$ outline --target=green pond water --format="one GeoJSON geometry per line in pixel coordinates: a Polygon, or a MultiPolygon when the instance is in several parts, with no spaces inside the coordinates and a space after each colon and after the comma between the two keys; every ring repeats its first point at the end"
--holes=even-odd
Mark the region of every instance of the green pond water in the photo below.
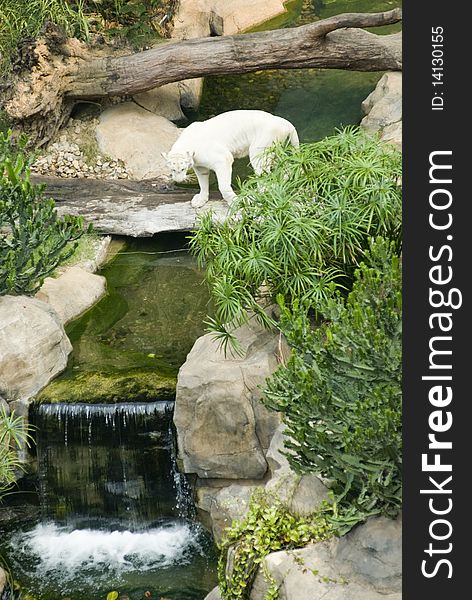
{"type": "MultiPolygon", "coordinates": [[[[372,73],[330,69],[302,69],[298,70],[285,70],[263,71],[241,75],[210,76],[205,79],[202,100],[198,116],[198,121],[228,110],[243,109],[261,109],[288,119],[297,127],[301,141],[307,142],[315,141],[333,133],[337,127],[359,123],[362,117],[361,104],[373,89],[383,73],[378,71],[372,73]]],[[[286,4],[288,13],[256,27],[253,31],[296,26],[345,12],[380,12],[401,6],[401,1],[357,0],[308,1],[296,0],[286,4]]],[[[401,29],[401,23],[394,25],[370,29],[377,34],[395,33],[401,29]]]]}
{"type": "Polygon", "coordinates": [[[42,402],[108,402],[132,400],[151,400],[173,397],[177,372],[197,337],[204,333],[204,320],[210,309],[208,289],[204,281],[204,276],[186,250],[187,240],[185,234],[167,234],[148,239],[126,239],[123,248],[99,273],[107,278],[108,293],[98,304],[66,328],[73,347],[67,370],[43,391],[38,399],[42,402]]]}

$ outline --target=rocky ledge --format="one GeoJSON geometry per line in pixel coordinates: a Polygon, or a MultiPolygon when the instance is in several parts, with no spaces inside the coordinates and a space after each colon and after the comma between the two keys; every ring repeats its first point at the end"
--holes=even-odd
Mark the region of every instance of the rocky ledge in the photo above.
{"type": "Polygon", "coordinates": [[[176,379],[172,374],[163,374],[148,370],[135,370],[126,372],[106,373],[97,372],[83,373],[72,378],[55,379],[35,398],[38,403],[76,402],[99,403],[108,403],[127,402],[131,398],[135,401],[153,401],[157,399],[173,399],[175,395],[176,379]]]}
{"type": "MultiPolygon", "coordinates": [[[[269,580],[277,584],[278,600],[401,600],[402,563],[401,559],[402,537],[402,523],[401,518],[394,520],[383,517],[372,517],[345,536],[314,544],[296,550],[273,552],[265,558],[257,574],[249,596],[249,600],[264,600],[269,590],[269,580]]],[[[204,600],[221,600],[221,595],[217,587],[204,600]]]]}
{"type": "Polygon", "coordinates": [[[400,150],[402,143],[402,72],[386,72],[379,81],[373,92],[366,98],[362,104],[362,108],[365,115],[361,123],[361,127],[372,133],[378,133],[381,140],[396,145],[400,150]]]}
{"type": "Polygon", "coordinates": [[[148,237],[161,232],[171,231],[175,232],[192,230],[196,224],[197,215],[211,209],[217,219],[224,219],[228,210],[228,206],[217,192],[211,194],[210,201],[203,207],[197,210],[191,207],[190,201],[197,190],[185,189],[168,190],[152,180],[140,181],[108,181],[88,179],[60,179],[52,177],[36,177],[35,182],[46,184],[46,193],[56,201],[57,210],[60,215],[70,214],[83,216],[87,223],[93,223],[95,232],[135,237],[148,237]]]}

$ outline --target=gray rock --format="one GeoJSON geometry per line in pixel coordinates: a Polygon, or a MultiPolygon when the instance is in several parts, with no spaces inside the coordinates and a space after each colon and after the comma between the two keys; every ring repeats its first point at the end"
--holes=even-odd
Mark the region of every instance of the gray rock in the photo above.
{"type": "Polygon", "coordinates": [[[136,103],[155,114],[171,121],[177,121],[186,119],[180,105],[181,87],[178,81],[135,95],[134,99],[136,103]]]}
{"type": "Polygon", "coordinates": [[[93,253],[93,257],[79,261],[76,266],[80,267],[84,270],[90,273],[94,273],[100,269],[107,260],[108,250],[112,241],[111,236],[105,236],[94,242],[93,253]]]}
{"type": "Polygon", "coordinates": [[[163,117],[156,115],[132,102],[127,102],[109,108],[101,114],[99,124],[96,129],[96,137],[100,151],[107,155],[124,162],[128,175],[133,179],[139,180],[161,176],[168,176],[169,172],[161,152],[168,152],[179,135],[179,129],[172,123],[163,117]]]}
{"type": "Polygon", "coordinates": [[[233,35],[244,31],[286,12],[285,4],[286,0],[218,0],[214,1],[210,1],[216,12],[220,16],[223,21],[224,35],[233,35]]]}
{"type": "Polygon", "coordinates": [[[324,501],[330,501],[328,490],[316,475],[309,474],[301,477],[298,482],[289,501],[288,506],[291,512],[305,517],[315,512],[324,501]]]}
{"type": "Polygon", "coordinates": [[[72,266],[57,278],[46,278],[41,288],[35,297],[49,304],[56,312],[59,316],[63,324],[65,324],[76,318],[91,307],[102,297],[106,294],[106,279],[101,276],[90,273],[78,266],[72,266]]]}
{"type": "Polygon", "coordinates": [[[356,528],[345,536],[340,538],[337,546],[335,559],[337,563],[342,564],[343,572],[348,578],[356,578],[375,587],[378,591],[386,593],[391,592],[401,592],[402,556],[401,548],[402,540],[402,523],[401,518],[394,520],[382,517],[370,518],[364,525],[356,528]]]}
{"type": "Polygon", "coordinates": [[[398,122],[385,126],[382,131],[381,139],[385,142],[391,143],[397,145],[395,146],[401,147],[402,141],[402,121],[398,121],[398,122]]]}
{"type": "Polygon", "coordinates": [[[218,587],[215,587],[205,598],[204,600],[222,600],[222,597],[218,587]]]}
{"type": "MultiPolygon", "coordinates": [[[[344,537],[310,545],[299,550],[271,553],[264,561],[265,567],[274,579],[279,587],[280,600],[349,600],[401,600],[401,520],[392,521],[382,517],[369,520],[344,537]]],[[[250,596],[251,600],[263,600],[269,585],[261,570],[256,577],[250,596]]]]}
{"type": "Polygon", "coordinates": [[[291,468],[285,453],[289,452],[284,445],[286,437],[284,433],[285,426],[282,422],[275,432],[272,438],[266,457],[271,472],[271,476],[265,487],[266,491],[274,494],[286,504],[290,511],[301,516],[307,516],[317,510],[323,501],[329,500],[328,489],[316,475],[308,474],[301,476],[296,474],[291,468]]]}
{"type": "Polygon", "coordinates": [[[218,14],[213,9],[210,13],[210,17],[209,22],[211,36],[224,36],[224,19],[218,14]]]}
{"type": "Polygon", "coordinates": [[[268,443],[279,423],[278,415],[267,411],[259,402],[260,392],[258,388],[277,367],[277,336],[271,332],[265,331],[256,323],[252,323],[235,332],[241,344],[244,353],[242,357],[226,356],[218,348],[218,344],[210,334],[199,337],[179,372],[177,386],[174,419],[177,430],[179,453],[183,461],[184,472],[195,473],[201,478],[258,479],[263,478],[267,470],[267,463],[265,459],[268,443]],[[258,415],[265,413],[264,418],[256,422],[256,411],[258,415]]]}
{"type": "Polygon", "coordinates": [[[4,570],[0,567],[0,596],[1,596],[6,586],[7,580],[6,574],[4,570]]]}
{"type": "Polygon", "coordinates": [[[402,95],[402,76],[401,72],[387,72],[382,76],[373,92],[370,94],[362,104],[362,108],[366,116],[362,119],[361,126],[368,131],[373,132],[379,132],[381,140],[401,146],[402,95]]]}
{"type": "Polygon", "coordinates": [[[285,429],[285,426],[282,422],[275,431],[268,449],[266,456],[267,461],[269,465],[272,476],[273,476],[275,472],[281,469],[286,470],[290,470],[290,466],[287,457],[283,452],[286,452],[284,444],[286,437],[284,433],[285,429]]]}
{"type": "Polygon", "coordinates": [[[53,377],[66,368],[68,356],[72,348],[57,313],[47,304],[37,299],[20,296],[2,296],[0,300],[0,322],[2,326],[0,330],[0,389],[5,397],[12,399],[29,399],[49,383],[53,377]]]}
{"type": "Polygon", "coordinates": [[[233,522],[243,520],[247,513],[251,497],[254,491],[263,487],[262,485],[257,486],[252,484],[236,483],[222,489],[215,496],[210,508],[210,512],[213,536],[217,544],[221,541],[225,529],[231,526],[233,522]]]}

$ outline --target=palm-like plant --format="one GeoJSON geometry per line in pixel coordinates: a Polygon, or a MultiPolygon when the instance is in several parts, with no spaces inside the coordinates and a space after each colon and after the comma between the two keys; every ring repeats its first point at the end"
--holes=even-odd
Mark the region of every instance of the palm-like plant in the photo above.
{"type": "Polygon", "coordinates": [[[30,439],[30,435],[22,417],[15,415],[15,413],[8,414],[3,406],[0,409],[0,501],[5,494],[10,490],[15,483],[17,478],[18,472],[23,466],[19,458],[17,450],[29,444],[30,439]]]}
{"type": "Polygon", "coordinates": [[[280,294],[288,307],[296,300],[307,301],[316,313],[321,302],[331,295],[334,289],[348,286],[371,238],[380,235],[394,242],[398,249],[401,242],[401,189],[399,185],[401,170],[401,155],[399,150],[352,126],[316,143],[302,145],[298,150],[282,145],[275,145],[270,150],[272,168],[269,173],[251,177],[240,186],[240,191],[227,219],[222,223],[215,222],[210,211],[201,216],[190,242],[191,249],[201,265],[205,265],[216,314],[208,323],[226,349],[229,343],[236,344],[230,331],[253,315],[266,325],[274,324],[263,308],[280,294]]]}

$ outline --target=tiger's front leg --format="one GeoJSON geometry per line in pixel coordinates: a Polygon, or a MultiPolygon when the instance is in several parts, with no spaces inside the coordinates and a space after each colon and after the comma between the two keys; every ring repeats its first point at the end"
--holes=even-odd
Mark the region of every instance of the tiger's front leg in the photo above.
{"type": "Polygon", "coordinates": [[[222,195],[224,199],[230,206],[236,197],[236,196],[232,188],[231,182],[232,178],[232,166],[233,160],[232,156],[230,160],[229,158],[215,166],[215,171],[218,183],[219,190],[222,195]]]}
{"type": "Polygon", "coordinates": [[[198,180],[200,188],[200,192],[193,197],[190,205],[194,208],[199,208],[203,206],[208,201],[209,197],[209,169],[202,167],[198,167],[194,166],[194,170],[198,180]]]}

